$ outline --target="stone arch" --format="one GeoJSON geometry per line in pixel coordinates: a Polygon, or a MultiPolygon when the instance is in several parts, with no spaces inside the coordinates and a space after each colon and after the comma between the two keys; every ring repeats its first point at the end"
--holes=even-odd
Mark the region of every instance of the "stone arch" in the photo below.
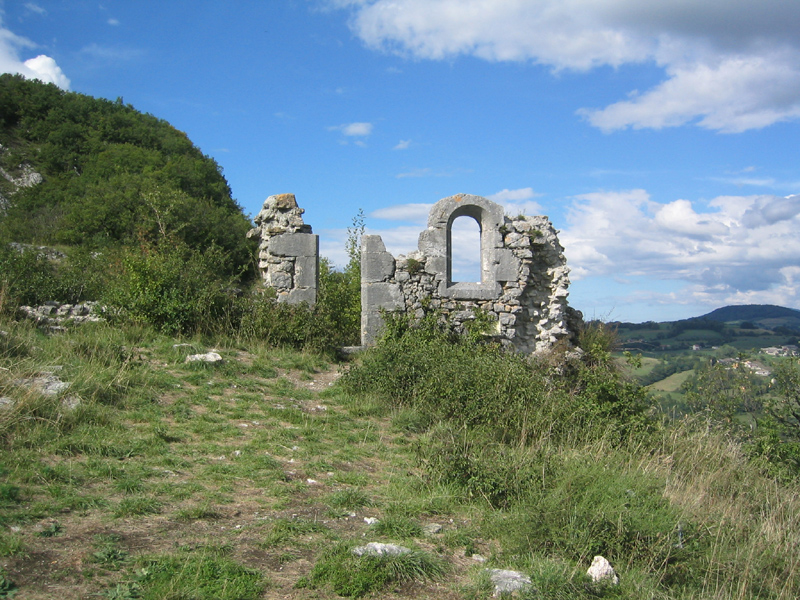
{"type": "Polygon", "coordinates": [[[439,200],[429,212],[428,229],[420,235],[419,251],[430,257],[429,267],[436,276],[439,288],[439,294],[443,297],[458,299],[487,299],[496,297],[500,292],[500,280],[516,279],[516,273],[511,276],[502,272],[503,240],[501,229],[504,224],[504,214],[501,206],[485,198],[472,195],[461,194],[439,200]],[[451,269],[452,261],[452,245],[451,228],[454,220],[463,216],[471,217],[477,221],[480,229],[481,253],[481,281],[476,283],[464,282],[453,282],[451,269]]]}

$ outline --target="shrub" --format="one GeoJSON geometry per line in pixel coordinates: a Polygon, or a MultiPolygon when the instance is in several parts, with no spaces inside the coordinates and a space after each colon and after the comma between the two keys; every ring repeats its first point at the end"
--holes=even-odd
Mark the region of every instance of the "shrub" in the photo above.
{"type": "Polygon", "coordinates": [[[4,289],[5,301],[8,308],[24,305],[31,305],[54,299],[59,295],[60,287],[53,264],[49,261],[43,253],[33,248],[19,250],[7,244],[0,244],[0,289],[4,289]]]}
{"type": "Polygon", "coordinates": [[[219,274],[224,272],[225,255],[218,247],[212,246],[204,251],[193,250],[177,240],[166,239],[153,244],[144,243],[139,247],[126,249],[121,253],[112,278],[103,300],[122,311],[122,315],[131,321],[142,321],[167,334],[184,333],[194,333],[210,327],[216,321],[222,319],[231,306],[230,280],[225,279],[219,274]]]}
{"type": "Polygon", "coordinates": [[[415,326],[406,318],[388,316],[384,336],[341,380],[346,390],[355,394],[376,394],[394,406],[410,406],[421,412],[428,422],[443,420],[471,430],[482,429],[497,441],[529,443],[537,439],[547,439],[554,443],[572,437],[588,439],[611,436],[620,441],[633,432],[648,428],[650,424],[645,414],[648,404],[644,390],[624,378],[603,347],[593,344],[593,351],[584,353],[584,359],[565,363],[563,357],[531,359],[522,355],[504,350],[497,345],[481,342],[476,332],[463,336],[453,335],[439,316],[432,312],[415,326]]]}

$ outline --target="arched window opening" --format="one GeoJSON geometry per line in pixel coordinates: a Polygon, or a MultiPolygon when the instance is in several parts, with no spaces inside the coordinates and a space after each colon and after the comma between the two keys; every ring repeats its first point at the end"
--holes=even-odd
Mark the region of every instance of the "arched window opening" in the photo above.
{"type": "Polygon", "coordinates": [[[450,233],[451,245],[450,262],[451,283],[463,282],[482,283],[481,252],[481,231],[479,223],[475,218],[468,216],[459,216],[452,223],[450,233]]]}

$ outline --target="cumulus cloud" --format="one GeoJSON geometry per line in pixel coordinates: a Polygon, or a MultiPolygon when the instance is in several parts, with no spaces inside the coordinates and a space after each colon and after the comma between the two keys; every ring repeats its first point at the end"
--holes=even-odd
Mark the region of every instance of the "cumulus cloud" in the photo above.
{"type": "Polygon", "coordinates": [[[44,54],[22,61],[19,55],[19,51],[25,49],[35,49],[37,45],[26,38],[16,35],[7,29],[3,28],[0,20],[0,73],[12,73],[19,74],[29,79],[36,79],[48,83],[53,83],[63,89],[69,89],[70,81],[65,75],[54,59],[44,54]]]}
{"type": "Polygon", "coordinates": [[[467,54],[491,61],[526,61],[558,70],[586,71],[601,66],[621,67],[630,64],[653,64],[664,70],[665,80],[645,92],[631,91],[629,97],[604,107],[587,107],[579,112],[589,123],[606,131],[628,128],[662,128],[692,123],[711,130],[734,133],[800,118],[800,3],[783,0],[719,0],[660,2],[633,0],[522,0],[490,2],[479,0],[330,0],[330,4],[351,11],[351,27],[368,47],[415,58],[439,60],[467,54]]]}
{"type": "Polygon", "coordinates": [[[404,150],[409,148],[411,144],[411,140],[410,139],[408,140],[400,140],[397,145],[392,149],[396,150],[404,150]]]}
{"type": "Polygon", "coordinates": [[[683,282],[685,286],[683,300],[716,306],[738,303],[772,303],[797,306],[800,302],[800,280],[797,266],[800,260],[800,196],[729,196],[715,198],[702,209],[687,200],[678,200],[665,204],[654,203],[644,190],[588,194],[576,197],[568,215],[569,226],[562,231],[560,238],[573,269],[573,280],[598,276],[642,277],[683,282]]]}

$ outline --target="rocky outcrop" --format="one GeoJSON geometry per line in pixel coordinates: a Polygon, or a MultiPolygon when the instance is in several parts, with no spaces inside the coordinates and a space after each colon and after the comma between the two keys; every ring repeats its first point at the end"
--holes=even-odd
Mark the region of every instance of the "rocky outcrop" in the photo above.
{"type": "MultiPolygon", "coordinates": [[[[0,177],[6,181],[8,185],[0,186],[0,214],[4,214],[8,207],[11,198],[19,189],[31,187],[42,183],[43,177],[40,173],[36,172],[31,164],[27,162],[23,162],[16,167],[16,175],[0,167],[0,177]]],[[[0,143],[0,157],[8,150],[0,143]]]]}
{"type": "Polygon", "coordinates": [[[19,310],[40,326],[52,332],[63,331],[66,324],[78,324],[103,321],[104,308],[96,302],[87,301],[76,304],[63,304],[56,302],[50,302],[37,306],[20,306],[19,310]]]}

